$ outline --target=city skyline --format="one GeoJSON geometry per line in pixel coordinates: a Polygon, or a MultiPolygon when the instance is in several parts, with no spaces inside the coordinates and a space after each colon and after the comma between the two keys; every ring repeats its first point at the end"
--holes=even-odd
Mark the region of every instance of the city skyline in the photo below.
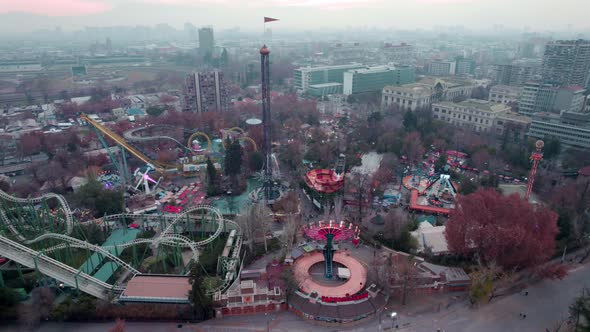
{"type": "Polygon", "coordinates": [[[565,0],[560,2],[523,0],[516,3],[506,0],[495,1],[485,0],[415,0],[400,2],[390,2],[382,0],[257,0],[253,1],[207,0],[194,1],[174,0],[57,0],[50,3],[36,0],[13,1],[9,0],[0,0],[0,29],[12,33],[24,33],[42,29],[53,29],[58,26],[67,31],[93,26],[152,25],[163,22],[180,29],[186,21],[198,26],[211,25],[220,29],[238,27],[248,31],[262,30],[262,16],[278,17],[282,20],[275,28],[286,30],[306,30],[324,28],[369,27],[407,29],[427,29],[438,26],[461,25],[470,29],[491,30],[494,25],[512,29],[576,31],[590,29],[585,13],[590,12],[590,3],[578,0],[565,0]],[[363,13],[358,15],[360,9],[363,13]]]}

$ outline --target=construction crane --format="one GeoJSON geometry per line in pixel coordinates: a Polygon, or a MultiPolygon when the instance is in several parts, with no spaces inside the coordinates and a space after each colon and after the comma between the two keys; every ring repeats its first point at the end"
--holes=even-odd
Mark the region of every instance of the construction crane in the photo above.
{"type": "Polygon", "coordinates": [[[525,200],[528,201],[534,184],[535,177],[537,170],[539,162],[543,159],[543,155],[542,150],[544,146],[544,142],[542,140],[538,140],[535,144],[535,151],[531,154],[530,159],[532,162],[532,166],[529,174],[528,183],[525,195],[525,200]]]}

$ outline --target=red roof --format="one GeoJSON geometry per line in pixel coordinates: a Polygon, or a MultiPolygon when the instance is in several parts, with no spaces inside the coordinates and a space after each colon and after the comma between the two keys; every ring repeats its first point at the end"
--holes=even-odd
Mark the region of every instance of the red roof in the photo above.
{"type": "Polygon", "coordinates": [[[168,276],[147,276],[137,275],[128,282],[127,286],[122,295],[122,297],[137,297],[183,299],[188,299],[188,293],[191,288],[188,277],[168,276]]]}
{"type": "Polygon", "coordinates": [[[417,204],[418,195],[418,191],[414,189],[414,190],[411,191],[410,208],[410,209],[418,211],[426,212],[431,213],[449,214],[450,210],[445,208],[431,207],[432,206],[421,205],[417,204]]]}

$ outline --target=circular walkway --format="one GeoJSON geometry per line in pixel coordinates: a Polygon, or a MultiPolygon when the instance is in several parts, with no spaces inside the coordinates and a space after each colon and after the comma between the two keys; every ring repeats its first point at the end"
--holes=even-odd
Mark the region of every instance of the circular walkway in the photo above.
{"type": "Polygon", "coordinates": [[[319,262],[323,262],[324,258],[322,252],[317,252],[310,255],[299,258],[294,264],[294,269],[295,277],[299,284],[300,289],[306,293],[317,292],[320,296],[335,297],[343,297],[355,294],[364,288],[366,285],[367,272],[365,268],[359,261],[345,253],[337,252],[334,256],[334,262],[340,263],[350,270],[350,279],[345,283],[337,286],[323,285],[313,280],[309,273],[310,268],[315,264],[319,262]]]}

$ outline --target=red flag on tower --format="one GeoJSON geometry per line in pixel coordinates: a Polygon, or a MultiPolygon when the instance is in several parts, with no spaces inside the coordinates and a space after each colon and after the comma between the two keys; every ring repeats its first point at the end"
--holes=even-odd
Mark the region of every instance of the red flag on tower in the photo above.
{"type": "Polygon", "coordinates": [[[264,17],[264,23],[266,23],[275,21],[279,21],[279,19],[272,18],[268,17],[264,17]]]}

